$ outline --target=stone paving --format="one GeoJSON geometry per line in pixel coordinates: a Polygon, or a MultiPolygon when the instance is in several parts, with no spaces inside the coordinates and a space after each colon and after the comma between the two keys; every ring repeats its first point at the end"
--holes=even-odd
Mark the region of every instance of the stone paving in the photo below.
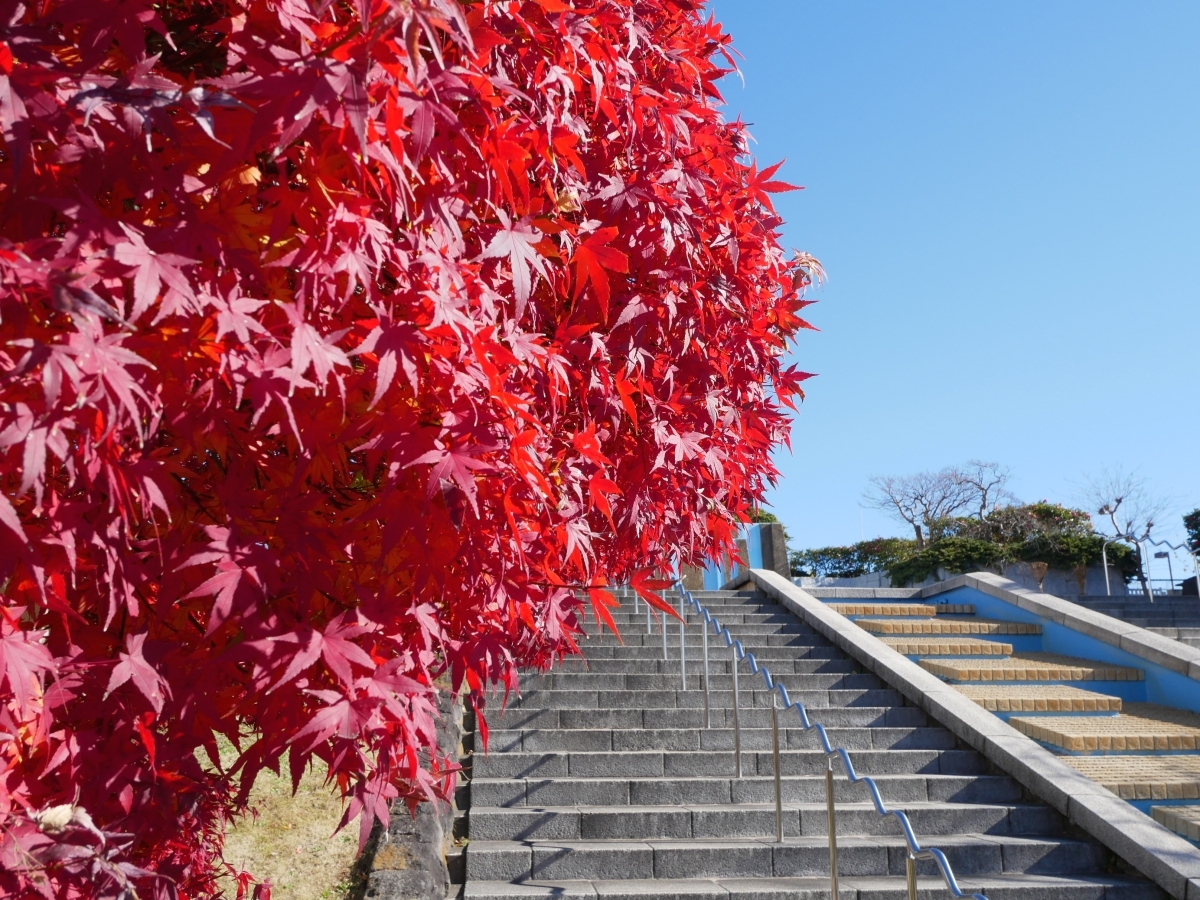
{"type": "Polygon", "coordinates": [[[1037,635],[1043,633],[1039,624],[1007,622],[981,619],[940,617],[933,619],[893,620],[880,620],[864,619],[857,622],[864,630],[879,635],[935,634],[940,635],[1037,635]]]}
{"type": "Polygon", "coordinates": [[[1195,842],[1200,842],[1200,806],[1157,806],[1152,808],[1151,812],[1154,819],[1179,834],[1195,842]]]}
{"type": "Polygon", "coordinates": [[[1160,757],[1111,755],[1107,756],[1083,756],[1065,757],[1063,761],[1125,800],[1187,800],[1200,799],[1200,756],[1180,756],[1160,757]]]}
{"type": "Polygon", "coordinates": [[[1119,712],[1123,704],[1119,698],[1066,685],[1005,684],[1001,685],[955,685],[957,690],[991,712],[1034,712],[1041,713],[1064,712],[1082,713],[1119,712]]]}
{"type": "Polygon", "coordinates": [[[974,615],[974,605],[869,603],[831,603],[830,606],[834,611],[846,616],[903,616],[974,615]]]}
{"type": "Polygon", "coordinates": [[[1069,753],[1196,752],[1200,747],[1200,716],[1153,704],[1130,703],[1125,705],[1121,715],[1104,717],[1089,716],[1033,717],[1029,718],[1013,717],[1008,720],[1010,725],[1030,737],[1069,753]]]}
{"type": "Polygon", "coordinates": [[[934,675],[950,681],[1018,682],[1033,681],[1144,681],[1144,672],[1139,669],[1111,665],[1052,653],[1027,652],[1000,659],[920,659],[919,664],[934,675]]]}
{"type": "Polygon", "coordinates": [[[882,637],[881,641],[904,655],[939,656],[1006,656],[1014,652],[1011,644],[969,638],[912,636],[910,637],[882,637]]]}

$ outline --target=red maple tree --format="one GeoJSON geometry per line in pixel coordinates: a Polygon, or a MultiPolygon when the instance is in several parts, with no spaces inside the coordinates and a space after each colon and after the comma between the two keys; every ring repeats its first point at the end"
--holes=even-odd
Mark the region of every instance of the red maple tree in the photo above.
{"type": "Polygon", "coordinates": [[[579,585],[588,586],[599,617],[613,601],[600,587],[734,550],[730,536],[774,475],[768,453],[788,435],[784,413],[805,375],[780,364],[817,264],[782,252],[770,193],[789,188],[749,160],[744,126],[722,120],[716,83],[730,68],[727,35],[690,0],[156,0],[4,0],[0,66],[0,670],[0,890],[11,896],[119,895],[127,884],[162,897],[211,892],[226,822],[242,810],[255,775],[288,759],[293,777],[320,764],[365,834],[394,800],[446,796],[454,768],[434,753],[435,681],[470,696],[575,649],[579,585]],[[241,751],[234,766],[222,767],[218,738],[241,751]]]}

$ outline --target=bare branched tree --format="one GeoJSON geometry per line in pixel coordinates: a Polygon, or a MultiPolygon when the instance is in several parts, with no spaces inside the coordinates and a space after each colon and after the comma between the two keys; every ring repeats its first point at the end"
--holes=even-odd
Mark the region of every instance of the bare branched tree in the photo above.
{"type": "Polygon", "coordinates": [[[1134,545],[1139,581],[1147,597],[1151,596],[1141,544],[1148,538],[1157,521],[1165,512],[1167,505],[1165,499],[1154,494],[1149,489],[1145,479],[1119,466],[1113,469],[1105,469],[1096,477],[1090,477],[1084,482],[1083,495],[1088,509],[1107,521],[1096,531],[1105,537],[1127,541],[1134,545]]]}
{"type": "Polygon", "coordinates": [[[918,548],[923,548],[932,526],[973,503],[975,496],[971,488],[958,477],[956,468],[948,467],[936,472],[924,472],[909,476],[877,476],[870,479],[871,487],[864,494],[864,502],[867,506],[885,511],[912,527],[918,548]]]}
{"type": "Polygon", "coordinates": [[[989,513],[1002,504],[1016,504],[1016,497],[1006,488],[1011,476],[1011,470],[994,462],[986,462],[974,459],[963,466],[949,469],[959,484],[974,494],[972,505],[978,507],[978,518],[982,521],[986,521],[989,513]]]}

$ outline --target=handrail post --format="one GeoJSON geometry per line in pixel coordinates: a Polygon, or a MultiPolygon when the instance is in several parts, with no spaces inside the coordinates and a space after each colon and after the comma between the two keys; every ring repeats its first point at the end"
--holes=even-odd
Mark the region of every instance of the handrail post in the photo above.
{"type": "Polygon", "coordinates": [[[838,859],[836,833],[836,813],[835,808],[832,760],[827,756],[827,768],[825,774],[825,780],[827,807],[829,846],[831,899],[837,900],[839,894],[838,875],[838,859]]]}
{"type": "Polygon", "coordinates": [[[783,839],[782,801],[778,719],[777,712],[778,706],[775,694],[772,691],[771,717],[773,748],[774,776],[776,822],[776,842],[781,843],[783,839]]]}
{"type": "Polygon", "coordinates": [[[732,668],[733,708],[734,740],[735,774],[738,779],[742,778],[741,738],[740,732],[738,671],[737,647],[735,643],[731,646],[732,654],[732,668]]]}
{"type": "Polygon", "coordinates": [[[685,646],[686,636],[685,632],[686,626],[686,608],[684,604],[684,598],[681,593],[679,599],[680,623],[679,627],[680,645],[680,661],[681,683],[682,689],[685,693],[687,689],[686,670],[686,655],[685,646]]]}
{"type": "Polygon", "coordinates": [[[709,662],[707,629],[707,625],[701,617],[702,630],[703,664],[704,716],[704,728],[708,730],[711,726],[710,721],[709,676],[709,662]]]}
{"type": "Polygon", "coordinates": [[[917,882],[916,859],[910,851],[906,858],[906,872],[908,900],[917,900],[917,882]]]}
{"type": "Polygon", "coordinates": [[[649,603],[646,603],[646,628],[647,634],[652,634],[651,607],[649,603]]]}

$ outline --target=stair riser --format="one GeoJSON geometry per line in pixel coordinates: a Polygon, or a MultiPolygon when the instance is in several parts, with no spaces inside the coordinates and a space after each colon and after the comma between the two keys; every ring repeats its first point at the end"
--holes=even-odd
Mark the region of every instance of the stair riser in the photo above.
{"type": "MultiPolygon", "coordinates": [[[[701,708],[643,710],[639,709],[528,709],[512,708],[502,711],[489,712],[487,719],[491,730],[629,728],[683,728],[698,729],[703,727],[704,713],[701,708]]],[[[814,707],[807,707],[811,721],[821,723],[827,727],[925,727],[929,723],[924,713],[912,707],[814,707]]],[[[770,709],[743,707],[739,713],[740,727],[745,728],[770,728],[770,709]]],[[[713,705],[710,709],[710,725],[712,729],[733,727],[732,708],[724,709],[713,705]]]]}
{"type": "MultiPolygon", "coordinates": [[[[522,679],[521,690],[523,695],[542,690],[625,691],[681,691],[681,676],[677,674],[555,673],[522,679]]],[[[775,683],[783,684],[788,690],[873,689],[881,688],[882,684],[876,676],[860,673],[781,673],[771,668],[775,683]]],[[[708,680],[710,696],[718,692],[728,694],[732,693],[732,675],[711,675],[708,680]]],[[[762,676],[741,672],[739,676],[739,690],[762,684],[762,676]]],[[[697,673],[687,678],[687,690],[703,693],[703,681],[697,673]]]]}
{"type": "MultiPolygon", "coordinates": [[[[769,808],[747,809],[732,807],[720,809],[585,810],[575,811],[523,808],[473,810],[470,816],[471,840],[508,841],[533,840],[635,841],[669,839],[771,838],[776,834],[775,810],[769,808]]],[[[933,808],[911,808],[907,811],[914,830],[921,835],[1006,834],[1046,834],[1061,831],[1061,821],[1054,811],[1038,806],[1015,807],[956,804],[933,808]]],[[[893,835],[900,829],[892,817],[880,817],[872,808],[838,808],[838,828],[852,835],[893,835]]],[[[784,807],[782,817],[784,836],[827,836],[827,812],[823,802],[799,809],[784,807]]]]}
{"type": "MultiPolygon", "coordinates": [[[[694,848],[634,845],[608,851],[602,848],[518,847],[505,851],[467,853],[468,877],[493,880],[544,879],[663,879],[717,877],[769,878],[829,875],[828,847],[818,842],[805,846],[757,845],[731,848],[702,845],[694,848]]],[[[1104,866],[1104,853],[1095,845],[1076,842],[1061,844],[1037,842],[1014,846],[980,840],[973,843],[945,845],[947,857],[958,876],[1034,872],[1044,875],[1070,875],[1096,871],[1104,866]]],[[[839,848],[839,873],[842,877],[904,875],[906,851],[900,842],[875,843],[843,841],[839,848]]],[[[918,863],[918,875],[936,875],[936,864],[928,861],[918,863]]]]}
{"type": "MultiPolygon", "coordinates": [[[[828,870],[817,875],[802,877],[774,877],[758,879],[664,880],[597,882],[565,879],[514,884],[492,881],[468,882],[463,900],[731,900],[829,900],[828,870]]],[[[965,890],[1004,900],[1166,900],[1166,895],[1149,883],[1114,877],[1092,878],[1081,882],[1039,878],[1031,883],[1013,882],[1007,876],[983,874],[960,882],[965,890]]],[[[902,900],[906,897],[905,880],[902,876],[844,876],[840,883],[843,900],[902,900]]],[[[945,895],[945,885],[940,877],[924,876],[918,882],[919,896],[924,900],[941,900],[945,895]]]]}
{"type": "MultiPolygon", "coordinates": [[[[789,665],[796,659],[826,659],[843,658],[835,648],[820,642],[809,645],[771,646],[747,647],[761,661],[783,660],[789,665]]],[[[586,641],[582,642],[581,647],[586,659],[643,660],[662,660],[661,638],[655,645],[622,646],[612,643],[603,645],[586,641]]],[[[730,659],[733,651],[722,645],[716,646],[710,641],[710,660],[730,659]]],[[[702,649],[698,643],[695,649],[688,647],[686,663],[700,665],[702,649]]],[[[678,641],[668,648],[668,660],[679,666],[678,641]]]]}
{"type": "MultiPolygon", "coordinates": [[[[509,708],[530,709],[641,709],[704,708],[704,696],[702,691],[695,690],[675,692],[570,691],[550,690],[531,692],[513,700],[509,708]]],[[[790,701],[810,707],[844,706],[876,706],[897,705],[901,702],[898,692],[890,689],[868,690],[832,690],[788,690],[790,701]]],[[[779,697],[778,692],[743,689],[739,693],[739,706],[769,709],[779,697]]],[[[712,692],[709,699],[710,708],[732,708],[732,695],[712,692]]],[[[761,686],[762,679],[756,675],[756,679],[761,686]]]]}
{"type": "MultiPolygon", "coordinates": [[[[546,674],[588,674],[665,675],[678,677],[680,670],[679,657],[663,660],[660,654],[657,658],[641,659],[624,659],[577,657],[562,661],[546,674]]],[[[769,663],[770,671],[785,674],[853,673],[862,670],[853,660],[822,657],[779,660],[769,663]]],[[[725,649],[718,655],[710,646],[708,669],[710,677],[731,676],[732,668],[731,653],[725,649]]],[[[690,680],[701,675],[704,668],[702,658],[689,656],[685,661],[690,684],[698,683],[690,680]]],[[[747,672],[744,662],[738,666],[739,677],[747,672]]],[[[536,675],[531,673],[523,677],[522,682],[536,675]]]]}
{"type": "MultiPolygon", "coordinates": [[[[714,617],[722,626],[731,630],[752,627],[791,627],[810,628],[790,614],[774,608],[756,612],[717,613],[714,617]]],[[[647,632],[645,615],[615,613],[613,618],[619,629],[647,632]]],[[[689,615],[686,619],[688,631],[699,632],[707,626],[711,638],[717,634],[712,623],[706,625],[703,616],[689,615]]],[[[580,620],[586,631],[590,633],[603,630],[607,627],[588,618],[580,620]]],[[[669,632],[678,633],[679,619],[670,616],[667,620],[669,632]]],[[[662,619],[651,618],[650,633],[660,634],[662,619]]]]}
{"type": "MultiPolygon", "coordinates": [[[[489,735],[488,752],[605,751],[733,751],[735,734],[732,729],[646,729],[579,730],[551,730],[495,731],[489,735]]],[[[935,727],[914,729],[864,728],[845,729],[831,728],[827,732],[832,745],[850,750],[893,749],[954,749],[954,738],[947,730],[935,727]]],[[[780,729],[780,747],[792,749],[813,749],[820,746],[815,730],[780,729]]],[[[771,729],[746,729],[741,732],[741,750],[771,750],[773,746],[771,729]]]]}
{"type": "MultiPolygon", "coordinates": [[[[743,635],[796,634],[815,634],[809,626],[799,623],[792,617],[787,621],[737,622],[721,620],[721,626],[737,638],[743,635]]],[[[625,622],[613,619],[624,639],[628,640],[630,635],[637,634],[656,637],[661,641],[661,622],[653,622],[650,630],[646,631],[644,619],[634,618],[625,622]]],[[[593,640],[602,635],[612,635],[611,629],[590,622],[585,624],[585,631],[591,635],[593,640]]],[[[703,627],[702,620],[689,621],[685,628],[686,635],[701,640],[703,627]]],[[[670,619],[667,626],[668,636],[678,640],[679,624],[678,619],[670,619]]],[[[709,642],[721,640],[715,630],[709,627],[709,642]]],[[[782,619],[783,617],[763,615],[764,619],[782,619]]]]}
{"type": "MultiPolygon", "coordinates": [[[[592,806],[774,803],[774,779],[766,777],[748,777],[740,779],[684,779],[608,780],[586,779],[524,780],[511,779],[475,780],[471,785],[476,806],[497,807],[588,805],[592,806]]],[[[882,776],[876,781],[886,803],[922,802],[926,801],[1011,804],[1021,799],[1020,787],[1006,776],[965,777],[957,776],[882,776]]],[[[825,801],[825,784],[823,776],[781,778],[781,792],[785,803],[819,803],[825,801]]],[[[834,783],[835,801],[841,803],[862,802],[868,795],[866,787],[838,777],[834,783]]]]}
{"type": "MultiPolygon", "coordinates": [[[[573,776],[579,778],[626,778],[728,776],[733,772],[732,753],[696,752],[676,753],[630,753],[622,755],[555,752],[538,754],[502,753],[473,756],[473,775],[479,778],[552,778],[573,776]]],[[[888,751],[858,751],[851,758],[859,775],[914,774],[980,775],[986,772],[985,762],[974,751],[952,750],[892,750],[888,751]]],[[[812,751],[783,750],[780,754],[781,774],[800,776],[823,775],[827,764],[824,754],[812,751]]],[[[773,776],[773,753],[743,752],[743,774],[773,776]]]]}
{"type": "MultiPolygon", "coordinates": [[[[825,639],[806,631],[773,632],[732,635],[747,649],[752,651],[760,647],[797,647],[826,645],[825,639]]],[[[586,655],[592,646],[657,647],[661,653],[662,637],[657,631],[652,634],[631,630],[622,633],[620,639],[609,631],[581,640],[580,645],[586,655]]],[[[693,647],[698,651],[702,651],[703,638],[697,630],[687,632],[685,643],[690,654],[693,647]]],[[[673,658],[678,658],[679,637],[677,628],[668,631],[668,650],[673,658]]],[[[710,637],[710,651],[725,649],[723,640],[715,637],[710,637]]]]}

